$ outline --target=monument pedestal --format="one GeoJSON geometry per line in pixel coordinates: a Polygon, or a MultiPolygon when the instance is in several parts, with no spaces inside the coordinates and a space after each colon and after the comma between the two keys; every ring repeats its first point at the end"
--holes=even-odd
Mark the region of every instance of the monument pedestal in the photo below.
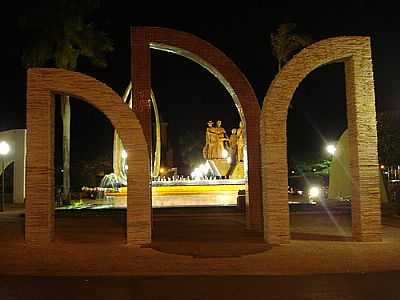
{"type": "Polygon", "coordinates": [[[228,176],[228,175],[231,165],[226,159],[210,159],[212,160],[208,160],[208,162],[213,171],[213,173],[217,176],[228,176]]]}
{"type": "Polygon", "coordinates": [[[244,177],[244,163],[242,162],[238,162],[233,168],[229,177],[231,179],[243,179],[244,177]]]}
{"type": "Polygon", "coordinates": [[[220,176],[229,177],[229,179],[243,179],[244,177],[244,164],[243,162],[239,162],[235,165],[232,166],[226,159],[211,159],[213,160],[208,160],[208,162],[213,172],[216,176],[220,176]]]}

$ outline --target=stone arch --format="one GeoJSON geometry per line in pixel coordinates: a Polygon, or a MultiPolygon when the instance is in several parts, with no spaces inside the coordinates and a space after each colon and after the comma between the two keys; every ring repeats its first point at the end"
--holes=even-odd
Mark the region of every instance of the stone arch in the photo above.
{"type": "Polygon", "coordinates": [[[289,227],[287,163],[287,144],[286,127],[288,108],[294,93],[301,81],[313,70],[328,63],[341,62],[345,64],[346,93],[347,103],[347,114],[350,142],[350,152],[351,174],[353,180],[352,189],[352,215],[353,239],[363,241],[375,241],[381,239],[380,205],[377,148],[376,117],[373,72],[369,37],[351,36],[347,37],[329,38],[313,44],[304,49],[290,60],[272,82],[265,97],[261,114],[260,133],[261,139],[264,222],[264,235],[267,242],[280,244],[289,242],[289,227]]]}
{"type": "Polygon", "coordinates": [[[82,100],[92,105],[105,114],[119,134],[127,150],[129,167],[128,173],[127,216],[127,242],[131,244],[143,244],[151,241],[151,214],[149,161],[147,147],[141,126],[134,113],[111,88],[91,77],[80,73],[59,69],[35,68],[28,71],[27,105],[27,171],[25,239],[26,241],[37,244],[46,244],[52,240],[54,233],[54,138],[54,94],[66,94],[82,100]]]}
{"type": "Polygon", "coordinates": [[[195,36],[188,33],[165,28],[151,27],[133,27],[132,32],[132,77],[135,88],[134,93],[135,98],[134,109],[137,113],[143,127],[148,141],[150,136],[150,95],[151,91],[150,70],[150,48],[168,52],[188,58],[206,69],[220,81],[232,97],[238,110],[240,116],[246,127],[247,149],[247,162],[244,167],[248,176],[248,195],[246,203],[246,217],[248,229],[262,230],[261,174],[260,165],[259,128],[260,107],[253,89],[244,75],[231,59],[211,44],[195,36]]]}

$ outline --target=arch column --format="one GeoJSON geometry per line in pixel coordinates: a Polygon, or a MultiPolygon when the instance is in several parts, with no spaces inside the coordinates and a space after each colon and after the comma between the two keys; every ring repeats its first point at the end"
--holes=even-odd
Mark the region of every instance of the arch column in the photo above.
{"type": "Polygon", "coordinates": [[[278,244],[288,243],[290,238],[289,223],[288,196],[287,190],[288,182],[286,125],[288,108],[294,93],[301,81],[313,70],[328,63],[341,62],[345,64],[347,112],[350,146],[350,160],[352,181],[352,219],[353,239],[360,241],[381,241],[382,232],[381,227],[379,183],[377,151],[377,140],[374,86],[370,42],[368,37],[353,36],[332,38],[315,43],[304,49],[287,63],[271,84],[265,97],[261,115],[260,129],[261,139],[262,169],[264,220],[264,237],[269,243],[278,244]]]}
{"type": "MultiPolygon", "coordinates": [[[[165,28],[153,27],[135,27],[131,29],[132,53],[132,77],[135,98],[134,109],[142,123],[143,128],[150,128],[150,99],[151,87],[150,48],[168,52],[188,58],[206,69],[220,81],[230,94],[246,127],[247,150],[245,148],[245,171],[248,175],[248,182],[246,192],[246,221],[248,229],[261,231],[263,222],[262,213],[261,190],[260,149],[259,138],[259,128],[260,108],[253,89],[244,75],[236,65],[227,56],[214,46],[203,40],[188,33],[165,28]]],[[[146,134],[150,137],[150,129],[145,129],[146,134]]]]}
{"type": "Polygon", "coordinates": [[[35,68],[28,70],[27,109],[27,172],[25,236],[27,242],[39,245],[46,245],[54,238],[54,204],[55,200],[54,187],[54,94],[66,94],[84,101],[92,105],[105,114],[119,134],[128,153],[128,165],[127,226],[127,240],[128,244],[141,245],[151,242],[151,211],[150,188],[150,172],[147,145],[139,122],[132,111],[112,89],[91,77],[75,72],[58,69],[35,68]]]}

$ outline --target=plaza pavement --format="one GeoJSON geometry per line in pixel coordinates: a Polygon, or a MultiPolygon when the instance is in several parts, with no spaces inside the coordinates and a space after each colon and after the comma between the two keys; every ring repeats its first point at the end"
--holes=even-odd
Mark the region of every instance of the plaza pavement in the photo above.
{"type": "Polygon", "coordinates": [[[291,244],[280,246],[273,246],[265,244],[261,234],[246,231],[243,214],[233,208],[209,209],[159,209],[154,211],[153,243],[142,247],[124,245],[125,225],[125,210],[56,211],[56,233],[54,242],[43,248],[32,248],[23,241],[24,225],[23,210],[17,207],[10,208],[4,213],[0,213],[0,274],[4,275],[67,276],[120,275],[124,276],[185,275],[281,275],[339,273],[363,273],[400,270],[400,218],[391,214],[385,214],[383,218],[383,242],[360,243],[351,241],[351,217],[347,206],[329,208],[329,215],[323,207],[304,209],[300,206],[293,206],[291,216],[291,244]]]}

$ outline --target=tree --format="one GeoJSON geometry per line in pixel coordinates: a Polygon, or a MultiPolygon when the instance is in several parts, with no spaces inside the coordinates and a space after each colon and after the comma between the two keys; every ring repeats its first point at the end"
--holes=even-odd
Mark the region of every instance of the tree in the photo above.
{"type": "Polygon", "coordinates": [[[297,26],[295,23],[281,23],[275,32],[271,33],[270,38],[271,40],[272,52],[274,56],[278,62],[278,73],[283,66],[287,63],[296,51],[302,49],[308,45],[313,41],[309,35],[297,33],[295,30],[297,26]]]}
{"type": "MultiPolygon", "coordinates": [[[[75,70],[78,64],[79,57],[86,57],[94,65],[100,67],[106,67],[106,62],[105,55],[113,50],[112,41],[104,32],[97,30],[93,24],[86,21],[87,18],[98,5],[98,1],[90,1],[92,0],[81,1],[55,0],[57,1],[35,1],[34,6],[27,9],[26,14],[19,18],[20,27],[25,34],[26,45],[22,58],[23,64],[27,67],[35,67],[52,66],[69,70],[75,70]]],[[[65,95],[61,95],[61,109],[63,125],[63,171],[64,201],[70,201],[70,124],[71,114],[69,96],[65,95]]]]}
{"type": "Polygon", "coordinates": [[[378,144],[379,161],[383,164],[388,166],[397,165],[400,163],[400,111],[389,111],[377,114],[377,122],[378,144]]]}

